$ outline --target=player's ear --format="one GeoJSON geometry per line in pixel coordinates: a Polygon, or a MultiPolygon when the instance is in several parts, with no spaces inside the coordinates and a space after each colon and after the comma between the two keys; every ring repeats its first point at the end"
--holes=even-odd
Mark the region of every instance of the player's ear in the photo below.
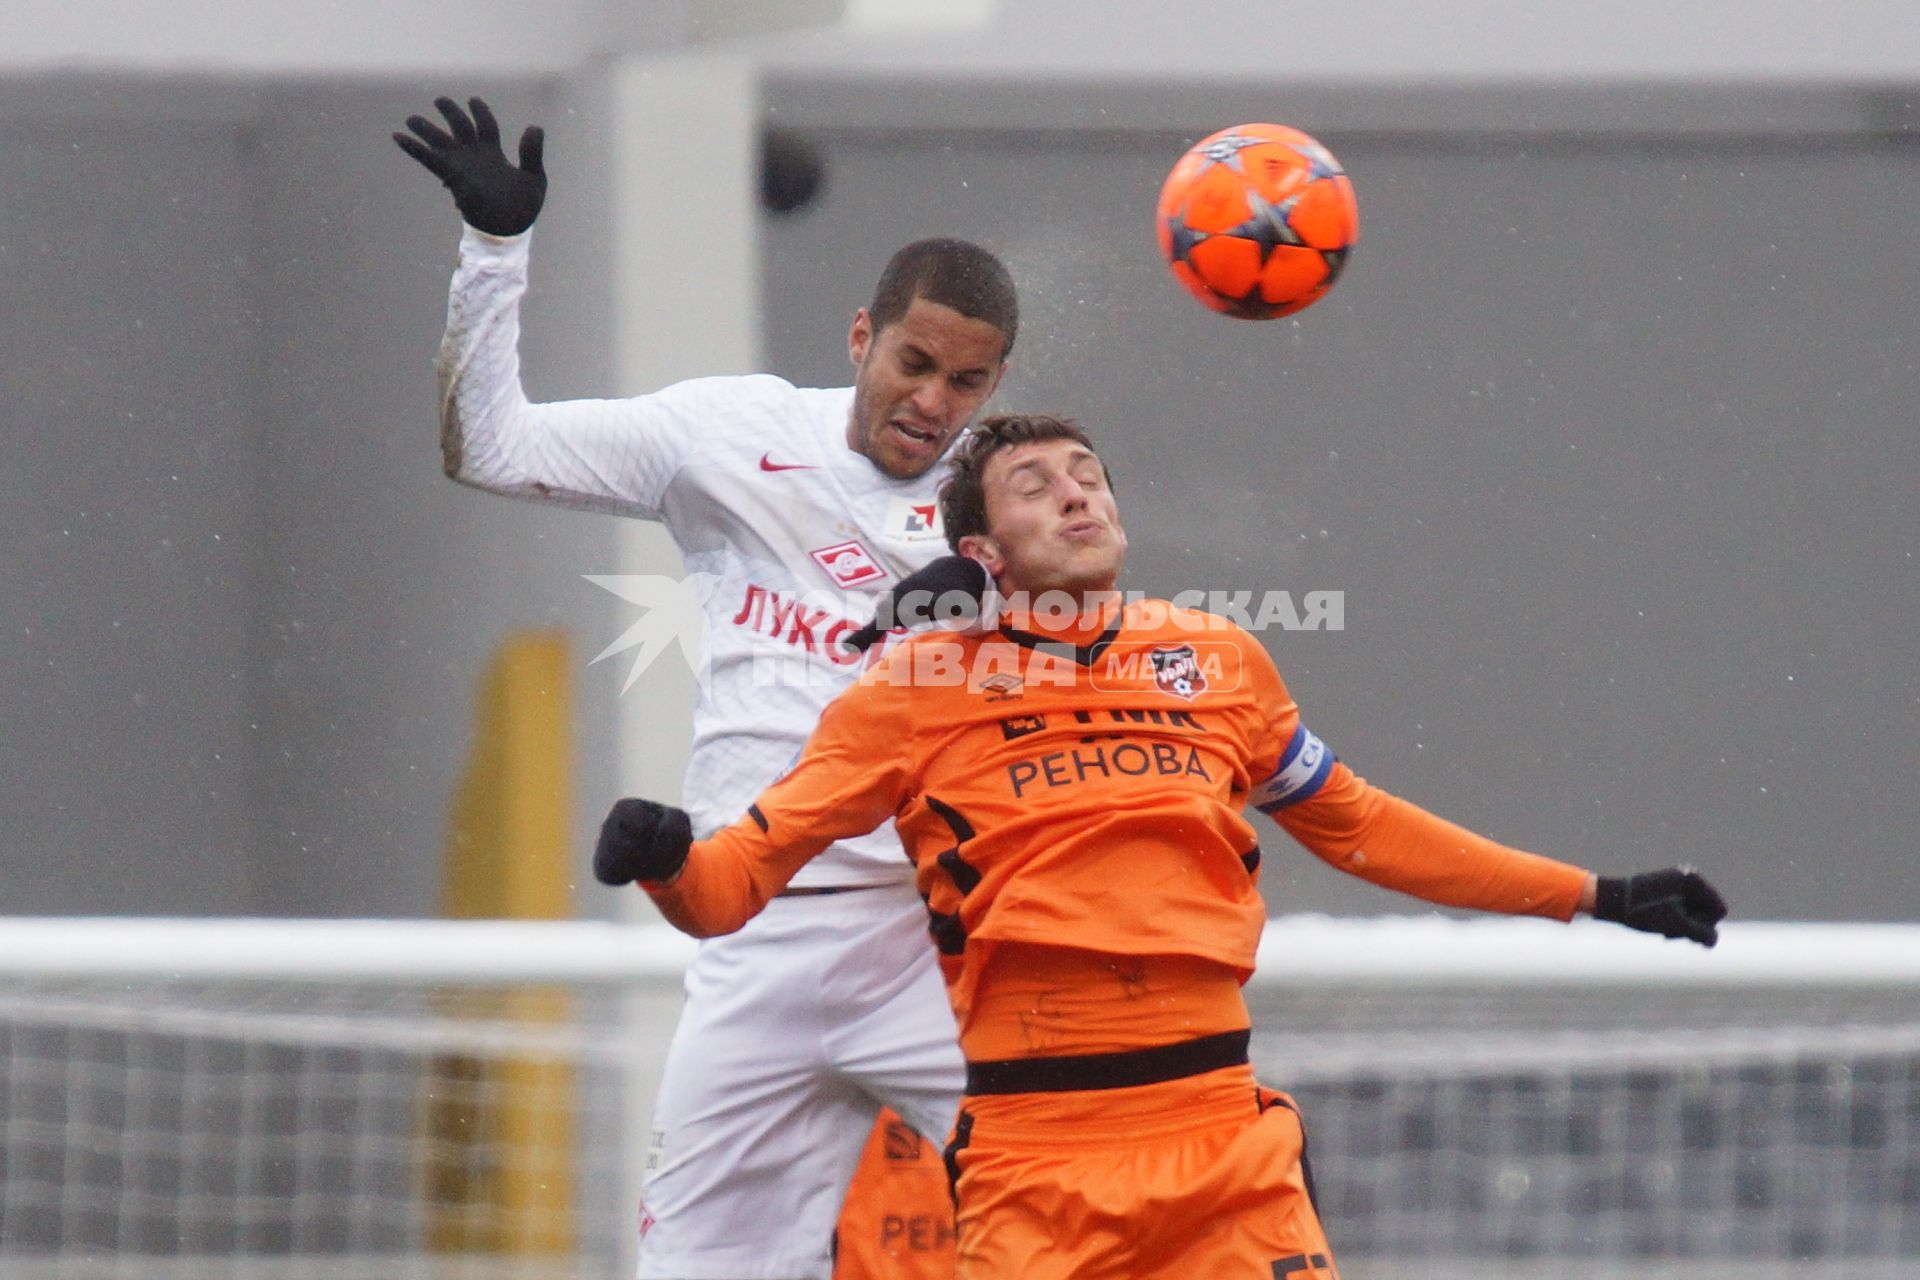
{"type": "Polygon", "coordinates": [[[970,535],[962,536],[956,548],[960,554],[976,561],[986,568],[990,576],[997,580],[1005,567],[1005,558],[997,544],[987,535],[970,535]]]}
{"type": "Polygon", "coordinates": [[[870,349],[874,333],[871,316],[865,307],[857,310],[851,325],[848,340],[848,349],[851,362],[857,369],[863,364],[870,349]]]}

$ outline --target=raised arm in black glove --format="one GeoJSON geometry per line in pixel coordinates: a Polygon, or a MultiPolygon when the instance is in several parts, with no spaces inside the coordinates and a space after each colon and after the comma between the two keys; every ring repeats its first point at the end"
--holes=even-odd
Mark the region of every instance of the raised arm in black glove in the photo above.
{"type": "Polygon", "coordinates": [[[526,128],[519,142],[519,168],[512,166],[502,149],[498,124],[486,103],[478,97],[469,98],[471,117],[452,98],[442,97],[434,99],[451,132],[416,114],[405,122],[415,136],[397,132],[392,135],[401,149],[421,163],[448,187],[465,222],[479,230],[498,236],[518,235],[532,226],[542,206],[547,184],[542,162],[544,133],[537,125],[526,128]]]}
{"type": "Polygon", "coordinates": [[[594,854],[594,876],[603,884],[618,886],[638,880],[669,881],[684,867],[692,841],[691,823],[685,811],[648,800],[629,798],[617,801],[604,822],[594,854]]]}
{"type": "Polygon", "coordinates": [[[881,602],[873,621],[844,638],[843,644],[863,653],[895,626],[923,626],[935,621],[970,622],[978,619],[991,579],[983,564],[957,554],[938,558],[901,581],[881,602]]]}
{"type": "Polygon", "coordinates": [[[1641,873],[1624,877],[1597,877],[1595,917],[1671,938],[1686,938],[1710,948],[1717,942],[1717,925],[1728,913],[1724,899],[1705,878],[1691,868],[1683,867],[1641,873]]]}

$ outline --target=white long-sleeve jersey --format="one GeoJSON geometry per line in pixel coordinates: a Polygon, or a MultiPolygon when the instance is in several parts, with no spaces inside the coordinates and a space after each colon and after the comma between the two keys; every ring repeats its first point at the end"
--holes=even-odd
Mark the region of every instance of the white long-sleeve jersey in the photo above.
{"type": "MultiPolygon", "coordinates": [[[[891,480],[846,444],[853,389],[801,389],[771,375],[701,378],[630,399],[529,403],[520,385],[518,306],[527,284],[528,235],[501,240],[467,228],[462,237],[438,367],[442,398],[442,444],[449,475],[487,491],[665,523],[704,599],[706,633],[684,798],[696,832],[705,835],[735,820],[795,760],[826,703],[858,674],[865,661],[838,644],[841,635],[868,620],[880,595],[945,549],[935,501],[940,468],[914,481],[891,480]]],[[[795,886],[908,882],[912,874],[891,823],[871,835],[838,844],[798,874],[795,886]]]]}

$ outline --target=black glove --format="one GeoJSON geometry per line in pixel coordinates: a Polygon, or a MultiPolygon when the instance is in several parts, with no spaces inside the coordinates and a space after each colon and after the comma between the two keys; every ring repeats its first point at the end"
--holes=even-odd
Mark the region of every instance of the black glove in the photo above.
{"type": "Polygon", "coordinates": [[[936,559],[903,580],[882,600],[874,620],[842,640],[845,645],[863,653],[898,624],[910,627],[936,622],[976,622],[992,579],[981,563],[963,556],[951,555],[936,559]]]}
{"type": "Polygon", "coordinates": [[[1717,941],[1716,925],[1728,914],[1725,901],[1707,880],[1688,866],[1640,873],[1625,877],[1598,877],[1595,917],[1671,938],[1687,938],[1711,949],[1717,941]]]}
{"type": "Polygon", "coordinates": [[[624,885],[637,880],[666,881],[677,875],[685,864],[693,837],[689,818],[685,811],[644,799],[626,798],[616,802],[603,824],[594,857],[595,879],[610,886],[624,885]]]}
{"type": "Polygon", "coordinates": [[[452,98],[442,97],[434,99],[452,134],[417,114],[405,122],[418,138],[397,132],[392,135],[397,144],[447,185],[465,222],[479,230],[498,236],[518,235],[532,226],[542,206],[547,183],[542,163],[544,133],[538,126],[528,126],[519,142],[519,169],[510,164],[502,149],[498,125],[486,103],[478,97],[470,98],[471,119],[452,98]]]}

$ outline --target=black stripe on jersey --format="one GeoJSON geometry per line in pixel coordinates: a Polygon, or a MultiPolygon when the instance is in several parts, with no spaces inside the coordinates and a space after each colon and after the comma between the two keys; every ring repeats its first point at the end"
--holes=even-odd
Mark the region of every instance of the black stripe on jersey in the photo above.
{"type": "Polygon", "coordinates": [[[949,849],[938,855],[937,862],[949,875],[962,895],[969,893],[978,886],[982,878],[981,873],[977,869],[960,857],[957,849],[949,849]]]}
{"type": "Polygon", "coordinates": [[[958,1183],[960,1176],[958,1155],[970,1145],[974,1120],[972,1115],[963,1110],[959,1114],[952,1134],[943,1151],[943,1161],[946,1171],[950,1195],[956,1208],[958,1204],[958,1183]]]}
{"type": "Polygon", "coordinates": [[[980,871],[961,856],[960,847],[977,833],[969,821],[956,809],[929,794],[924,797],[925,803],[946,822],[955,837],[955,845],[937,855],[936,861],[948,874],[963,895],[977,887],[982,878],[980,871]]]}
{"type": "Polygon", "coordinates": [[[770,829],[768,821],[763,812],[756,803],[749,806],[748,813],[763,833],[767,833],[770,829]]]}
{"type": "Polygon", "coordinates": [[[966,1094],[979,1095],[1078,1091],[1134,1087],[1180,1079],[1247,1063],[1251,1031],[1241,1029],[1148,1048],[1094,1054],[968,1062],[966,1094]]]}
{"type": "Polygon", "coordinates": [[[956,808],[928,794],[925,799],[929,808],[944,819],[955,836],[957,842],[963,842],[973,837],[977,833],[970,823],[956,808]]]}
{"type": "Polygon", "coordinates": [[[1257,844],[1249,851],[1241,855],[1243,866],[1249,875],[1255,873],[1261,864],[1262,854],[1257,844]]]}
{"type": "MultiPolygon", "coordinates": [[[[1256,1106],[1262,1113],[1271,1107],[1278,1106],[1292,1112],[1301,1131],[1301,1169],[1311,1205],[1318,1214],[1319,1206],[1316,1187],[1310,1163],[1307,1137],[1303,1114],[1291,1099],[1272,1091],[1264,1091],[1256,1087],[1256,1106]]],[[[1324,1267],[1326,1263],[1321,1261],[1316,1264],[1324,1267]]]]}
{"type": "Polygon", "coordinates": [[[1070,657],[1079,665],[1090,668],[1099,657],[1118,637],[1121,623],[1116,619],[1103,633],[1088,645],[1073,647],[1060,640],[1004,625],[1000,629],[1006,636],[1024,647],[1046,653],[1070,657]]]}
{"type": "Polygon", "coordinates": [[[950,914],[935,911],[928,902],[929,923],[928,931],[939,952],[944,955],[957,956],[964,952],[967,941],[967,933],[958,913],[950,914]]]}

